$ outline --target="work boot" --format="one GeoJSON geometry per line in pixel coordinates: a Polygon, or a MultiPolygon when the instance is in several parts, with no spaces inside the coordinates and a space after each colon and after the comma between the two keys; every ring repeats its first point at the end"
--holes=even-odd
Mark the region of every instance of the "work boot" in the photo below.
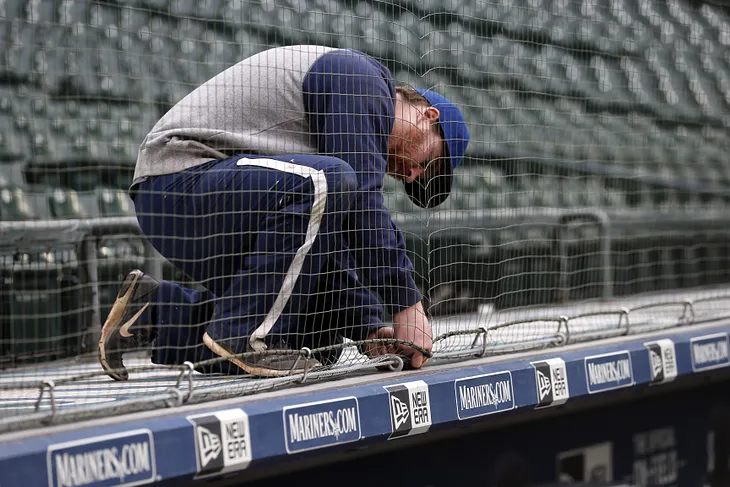
{"type": "Polygon", "coordinates": [[[146,309],[155,304],[149,300],[159,287],[158,281],[139,270],[133,270],[128,275],[123,283],[112,308],[103,326],[98,346],[100,364],[111,378],[121,381],[128,379],[128,373],[123,364],[122,357],[124,352],[145,347],[150,344],[156,335],[156,329],[154,324],[143,324],[137,322],[146,309]]]}

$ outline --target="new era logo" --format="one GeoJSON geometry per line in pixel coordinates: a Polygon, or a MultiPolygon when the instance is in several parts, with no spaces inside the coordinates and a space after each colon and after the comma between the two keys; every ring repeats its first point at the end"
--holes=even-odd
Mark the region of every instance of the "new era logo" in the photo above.
{"type": "Polygon", "coordinates": [[[563,360],[559,358],[553,358],[545,360],[531,363],[535,370],[535,375],[538,403],[535,409],[559,405],[565,403],[569,397],[569,392],[566,368],[563,360]]]}
{"type": "Polygon", "coordinates": [[[540,401],[545,400],[551,393],[552,388],[549,376],[545,375],[543,372],[536,368],[536,374],[538,384],[539,396],[540,401]]]}
{"type": "Polygon", "coordinates": [[[643,343],[648,351],[648,355],[651,378],[651,384],[658,384],[672,381],[676,378],[678,371],[675,356],[675,346],[672,340],[668,339],[663,339],[655,341],[643,343]]]}
{"type": "Polygon", "coordinates": [[[196,428],[197,434],[198,444],[200,448],[200,460],[202,468],[206,468],[210,462],[219,457],[221,452],[221,445],[220,436],[212,432],[208,429],[201,425],[196,428]]]}
{"type": "Polygon", "coordinates": [[[649,355],[652,372],[652,381],[659,380],[659,381],[663,380],[663,367],[661,354],[661,350],[656,350],[649,348],[649,355]]]}
{"type": "Polygon", "coordinates": [[[389,438],[397,438],[426,432],[431,427],[431,413],[428,386],[424,381],[415,381],[385,387],[389,394],[389,404],[392,432],[389,438]]]}
{"type": "Polygon", "coordinates": [[[410,415],[409,410],[408,404],[400,399],[395,395],[391,395],[391,408],[394,424],[396,430],[402,427],[408,420],[410,415]]]}
{"type": "Polygon", "coordinates": [[[197,478],[244,469],[248,466],[252,458],[248,415],[240,409],[231,409],[208,414],[188,416],[187,420],[193,425],[197,460],[197,478]]]}

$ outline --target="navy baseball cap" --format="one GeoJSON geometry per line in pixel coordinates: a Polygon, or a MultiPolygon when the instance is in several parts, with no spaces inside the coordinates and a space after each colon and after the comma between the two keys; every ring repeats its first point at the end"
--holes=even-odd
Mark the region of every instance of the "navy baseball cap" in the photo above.
{"type": "Polygon", "coordinates": [[[447,164],[442,161],[442,168],[440,172],[427,180],[418,179],[410,183],[404,183],[407,194],[414,203],[423,208],[433,208],[443,203],[448,197],[451,191],[453,176],[453,172],[461,163],[470,138],[470,134],[460,110],[449,100],[436,92],[426,89],[415,89],[433,106],[440,111],[439,124],[445,143],[445,157],[449,159],[447,164]]]}

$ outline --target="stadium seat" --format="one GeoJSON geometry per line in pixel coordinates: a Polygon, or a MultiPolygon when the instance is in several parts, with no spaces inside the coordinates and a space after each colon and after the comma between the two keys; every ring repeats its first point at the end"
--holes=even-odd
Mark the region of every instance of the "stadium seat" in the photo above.
{"type": "Polygon", "coordinates": [[[24,82],[29,79],[33,70],[33,57],[36,40],[38,33],[35,25],[27,23],[17,18],[10,21],[11,26],[7,34],[10,38],[2,40],[2,52],[0,56],[0,75],[16,82],[24,82]]]}
{"type": "Polygon", "coordinates": [[[82,204],[76,191],[72,189],[62,188],[58,187],[54,188],[49,187],[45,189],[45,194],[48,201],[52,217],[59,219],[81,219],[87,217],[87,212],[82,204]]]}
{"type": "Polygon", "coordinates": [[[114,217],[121,216],[132,216],[135,214],[132,202],[126,191],[115,188],[101,188],[96,191],[99,205],[102,216],[114,217]]]}
{"type": "Polygon", "coordinates": [[[194,17],[198,15],[198,10],[196,6],[199,2],[196,0],[171,0],[168,2],[170,14],[176,17],[194,17]]]}
{"type": "Polygon", "coordinates": [[[64,331],[61,290],[59,279],[59,266],[55,261],[53,252],[41,249],[26,249],[10,253],[0,252],[0,271],[3,277],[0,287],[0,302],[4,303],[5,311],[0,317],[0,347],[4,349],[3,360],[12,365],[49,360],[64,355],[63,345],[64,331]]]}
{"type": "Polygon", "coordinates": [[[33,209],[25,191],[21,187],[5,186],[0,186],[0,220],[7,221],[21,221],[36,219],[33,209]]]}

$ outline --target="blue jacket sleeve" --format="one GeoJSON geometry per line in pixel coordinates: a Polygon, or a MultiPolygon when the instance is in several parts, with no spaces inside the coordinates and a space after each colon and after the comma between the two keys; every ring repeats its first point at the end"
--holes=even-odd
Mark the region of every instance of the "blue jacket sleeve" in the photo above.
{"type": "Polygon", "coordinates": [[[395,108],[395,86],[388,68],[357,51],[339,50],[326,54],[316,61],[304,79],[304,103],[312,132],[316,134],[320,153],[337,157],[347,162],[357,174],[359,185],[358,193],[354,199],[348,219],[348,241],[356,262],[358,272],[365,285],[379,294],[392,314],[416,304],[423,298],[414,281],[412,264],[405,251],[405,240],[393,221],[384,203],[382,188],[385,175],[389,136],[393,127],[395,108]]]}

